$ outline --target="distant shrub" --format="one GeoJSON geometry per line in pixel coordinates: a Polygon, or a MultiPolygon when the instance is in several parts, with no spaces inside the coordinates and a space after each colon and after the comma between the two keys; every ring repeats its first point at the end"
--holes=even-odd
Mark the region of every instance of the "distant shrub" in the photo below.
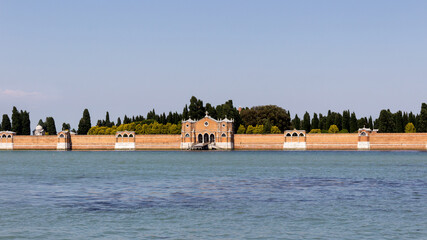
{"type": "Polygon", "coordinates": [[[256,129],[251,125],[249,125],[246,130],[246,134],[253,134],[254,133],[254,129],[256,129]]]}
{"type": "Polygon", "coordinates": [[[347,129],[341,129],[343,130],[339,131],[339,133],[349,133],[347,129]]]}
{"type": "Polygon", "coordinates": [[[416,129],[413,123],[408,123],[405,127],[405,133],[415,133],[416,131],[416,129]]]}
{"type": "Polygon", "coordinates": [[[322,133],[321,129],[313,129],[308,133],[322,133]]]}
{"type": "Polygon", "coordinates": [[[336,126],[338,125],[331,125],[328,131],[328,133],[338,133],[339,131],[338,127],[336,126]]]}
{"type": "Polygon", "coordinates": [[[253,132],[255,134],[260,134],[264,133],[264,125],[256,125],[256,126],[253,132]]]}
{"type": "Polygon", "coordinates": [[[280,129],[276,126],[272,126],[271,131],[272,134],[280,134],[281,133],[280,129]]]}
{"type": "Polygon", "coordinates": [[[242,125],[240,125],[237,131],[237,134],[244,134],[246,131],[245,127],[242,125]]]}

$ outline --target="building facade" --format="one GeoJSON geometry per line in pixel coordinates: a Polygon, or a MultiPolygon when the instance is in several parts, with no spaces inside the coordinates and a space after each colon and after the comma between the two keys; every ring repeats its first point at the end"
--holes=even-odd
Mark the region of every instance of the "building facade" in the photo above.
{"type": "Polygon", "coordinates": [[[189,119],[182,122],[181,141],[181,149],[187,150],[198,149],[211,149],[232,150],[234,147],[234,143],[233,122],[235,121],[226,118],[217,120],[209,116],[206,111],[206,116],[199,120],[195,120],[189,119]]]}

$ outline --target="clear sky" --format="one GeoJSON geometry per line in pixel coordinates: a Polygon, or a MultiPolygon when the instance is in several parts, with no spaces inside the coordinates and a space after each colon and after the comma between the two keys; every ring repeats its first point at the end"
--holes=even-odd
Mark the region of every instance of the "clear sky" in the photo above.
{"type": "Polygon", "coordinates": [[[231,98],[236,106],[250,107],[256,105],[274,104],[299,114],[317,112],[352,110],[359,116],[377,115],[382,108],[419,112],[421,102],[427,102],[427,0],[397,1],[390,0],[362,1],[247,1],[94,1],[39,1],[1,0],[0,5],[0,113],[11,113],[12,106],[29,111],[33,129],[40,118],[54,116],[58,129],[64,121],[76,128],[84,108],[89,108],[93,124],[109,110],[112,121],[123,115],[144,115],[154,107],[156,112],[181,111],[192,95],[217,106],[231,98]]]}

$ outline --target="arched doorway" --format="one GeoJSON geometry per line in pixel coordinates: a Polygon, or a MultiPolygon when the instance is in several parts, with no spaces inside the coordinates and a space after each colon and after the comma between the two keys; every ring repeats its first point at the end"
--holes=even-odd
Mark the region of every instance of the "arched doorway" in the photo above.
{"type": "Polygon", "coordinates": [[[210,137],[210,143],[214,143],[215,142],[215,138],[214,134],[211,134],[210,137]]]}
{"type": "Polygon", "coordinates": [[[200,133],[198,136],[198,143],[203,143],[203,137],[200,133]]]}
{"type": "Polygon", "coordinates": [[[210,134],[206,133],[204,135],[204,143],[209,143],[209,135],[210,134]]]}

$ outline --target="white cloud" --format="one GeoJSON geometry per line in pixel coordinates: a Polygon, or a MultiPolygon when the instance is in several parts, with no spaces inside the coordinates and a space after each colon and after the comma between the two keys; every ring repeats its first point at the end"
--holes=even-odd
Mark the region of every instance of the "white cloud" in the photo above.
{"type": "Polygon", "coordinates": [[[3,97],[23,98],[34,97],[32,98],[37,98],[44,97],[44,95],[42,93],[38,92],[28,92],[20,90],[4,89],[0,89],[0,96],[3,97]]]}

